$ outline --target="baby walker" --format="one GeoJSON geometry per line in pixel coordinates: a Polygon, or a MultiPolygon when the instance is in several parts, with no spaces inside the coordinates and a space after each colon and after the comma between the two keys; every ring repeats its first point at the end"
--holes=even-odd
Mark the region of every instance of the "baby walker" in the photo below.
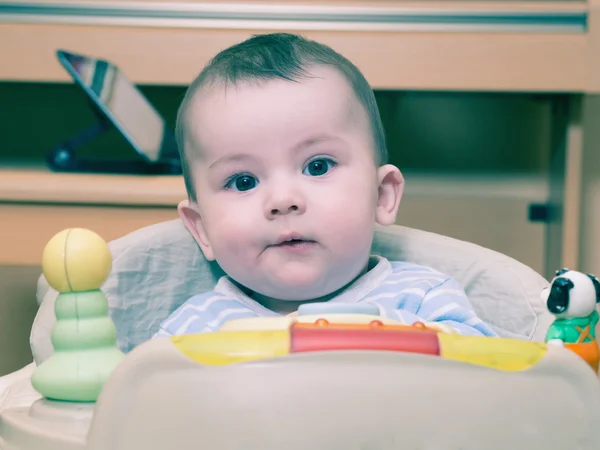
{"type": "Polygon", "coordinates": [[[124,355],[116,346],[116,330],[110,318],[107,300],[100,288],[112,269],[109,247],[97,234],[85,229],[67,229],[54,236],[45,247],[42,260],[44,274],[49,284],[60,293],[55,303],[56,324],[52,332],[53,355],[36,368],[30,383],[43,396],[30,407],[6,409],[0,416],[0,450],[40,450],[291,449],[600,449],[600,384],[598,378],[598,350],[594,329],[599,317],[595,307],[600,299],[600,285],[595,277],[575,271],[559,270],[543,297],[556,319],[547,334],[547,343],[458,335],[442,324],[430,323],[403,324],[381,317],[371,305],[312,304],[301,307],[296,317],[231,320],[219,332],[153,339],[124,355]]]}

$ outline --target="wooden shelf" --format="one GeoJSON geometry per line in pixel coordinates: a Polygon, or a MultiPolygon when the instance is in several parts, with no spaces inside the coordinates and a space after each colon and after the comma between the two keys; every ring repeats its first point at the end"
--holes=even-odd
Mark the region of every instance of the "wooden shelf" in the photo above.
{"type": "MultiPolygon", "coordinates": [[[[256,33],[285,30],[296,31],[330,45],[359,65],[375,89],[561,92],[600,92],[600,77],[592,76],[600,66],[592,57],[599,32],[595,31],[597,19],[593,2],[565,1],[530,2],[422,2],[382,1],[375,3],[362,2],[316,1],[304,2],[304,19],[290,20],[298,6],[295,2],[243,2],[257,9],[254,15],[232,14],[232,3],[216,2],[201,3],[192,1],[177,3],[138,0],[133,2],[101,2],[93,15],[88,9],[92,1],[60,2],[79,6],[78,14],[64,15],[30,9],[28,14],[7,14],[0,3],[0,41],[15,44],[0,46],[0,80],[65,82],[70,80],[55,58],[55,50],[62,48],[110,60],[115,63],[136,83],[160,85],[187,85],[215,53],[256,33]],[[580,15],[586,17],[589,25],[578,31],[576,19],[580,15]],[[357,20],[358,12],[350,7],[362,7],[365,19],[357,20]],[[109,17],[106,8],[113,8],[113,16],[109,17]],[[550,19],[548,13],[554,13],[559,19],[550,19]],[[121,12],[125,4],[129,9],[127,13],[121,12]],[[319,14],[330,19],[320,21],[319,14]]],[[[54,8],[59,2],[39,1],[14,3],[54,8]]]]}
{"type": "Polygon", "coordinates": [[[54,173],[44,169],[19,169],[12,167],[1,167],[0,172],[0,202],[37,203],[126,206],[175,208],[179,202],[187,197],[182,176],[131,176],[92,174],[72,174],[54,173]]]}
{"type": "MultiPolygon", "coordinates": [[[[179,176],[152,176],[55,173],[43,168],[0,166],[0,203],[81,205],[150,207],[155,208],[176,208],[179,202],[187,198],[183,178],[179,176]]],[[[548,182],[546,175],[488,173],[474,174],[447,174],[425,173],[417,171],[402,170],[407,183],[405,195],[424,196],[527,198],[542,200],[548,196],[548,182]]]]}

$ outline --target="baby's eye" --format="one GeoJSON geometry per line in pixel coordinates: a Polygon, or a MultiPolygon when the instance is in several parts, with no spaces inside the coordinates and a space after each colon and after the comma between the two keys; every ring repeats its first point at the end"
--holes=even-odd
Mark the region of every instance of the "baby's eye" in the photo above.
{"type": "Polygon", "coordinates": [[[229,178],[225,186],[226,189],[241,191],[247,191],[253,189],[258,184],[258,180],[254,177],[250,175],[236,175],[230,178],[229,178]]]}
{"type": "Polygon", "coordinates": [[[321,176],[325,174],[335,166],[335,162],[330,159],[326,158],[321,158],[310,161],[303,172],[305,174],[312,176],[321,176]]]}

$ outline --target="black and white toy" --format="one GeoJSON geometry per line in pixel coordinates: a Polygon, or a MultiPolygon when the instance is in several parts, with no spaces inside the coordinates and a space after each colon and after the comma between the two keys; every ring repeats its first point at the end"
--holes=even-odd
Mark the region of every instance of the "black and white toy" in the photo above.
{"type": "Polygon", "coordinates": [[[600,302],[600,281],[593,275],[565,268],[557,271],[549,287],[542,292],[542,299],[548,309],[556,318],[546,334],[546,343],[564,346],[582,356],[597,372],[598,366],[599,352],[596,337],[595,329],[599,319],[597,306],[600,302]]]}

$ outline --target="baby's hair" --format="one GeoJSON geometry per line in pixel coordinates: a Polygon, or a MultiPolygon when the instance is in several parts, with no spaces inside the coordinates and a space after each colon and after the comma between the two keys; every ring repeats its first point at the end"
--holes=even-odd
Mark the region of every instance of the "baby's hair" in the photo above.
{"type": "Polygon", "coordinates": [[[335,68],[346,78],[358,99],[366,110],[369,120],[375,148],[376,163],[381,165],[387,162],[387,152],[384,131],[374,93],[368,82],[358,68],[350,61],[326,45],[290,33],[273,33],[254,36],[219,53],[212,59],[188,88],[178,112],[176,124],[176,137],[181,159],[186,188],[191,202],[197,200],[190,169],[186,157],[185,141],[186,137],[186,122],[185,118],[191,100],[200,88],[209,85],[236,85],[241,82],[264,81],[280,78],[294,82],[311,77],[307,70],[312,66],[329,66],[335,68]]]}

